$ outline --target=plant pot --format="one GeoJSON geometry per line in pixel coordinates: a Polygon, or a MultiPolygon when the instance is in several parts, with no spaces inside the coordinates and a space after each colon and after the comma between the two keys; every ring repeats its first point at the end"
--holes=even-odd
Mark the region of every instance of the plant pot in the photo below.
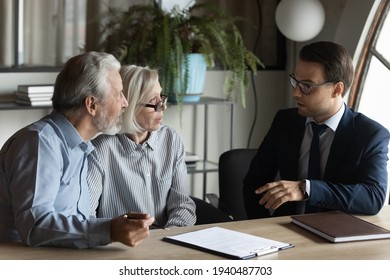
{"type": "MultiPolygon", "coordinates": [[[[207,62],[202,54],[188,54],[188,81],[186,90],[181,90],[180,87],[182,83],[178,83],[178,92],[179,92],[178,96],[181,102],[195,102],[199,101],[201,96],[203,93],[206,75],[207,69],[207,62]]],[[[176,96],[170,94],[169,101],[176,102],[178,101],[176,96]]],[[[182,73],[184,77],[185,70],[183,65],[182,73]]]]}

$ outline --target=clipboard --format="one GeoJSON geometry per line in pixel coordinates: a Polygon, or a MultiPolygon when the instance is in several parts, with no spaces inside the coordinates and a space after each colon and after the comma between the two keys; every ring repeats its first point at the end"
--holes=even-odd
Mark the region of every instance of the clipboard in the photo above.
{"type": "Polygon", "coordinates": [[[231,259],[248,259],[268,254],[275,253],[279,251],[294,247],[292,244],[281,242],[231,230],[219,227],[213,227],[209,228],[176,235],[163,237],[162,240],[171,243],[195,249],[214,254],[231,259]]]}

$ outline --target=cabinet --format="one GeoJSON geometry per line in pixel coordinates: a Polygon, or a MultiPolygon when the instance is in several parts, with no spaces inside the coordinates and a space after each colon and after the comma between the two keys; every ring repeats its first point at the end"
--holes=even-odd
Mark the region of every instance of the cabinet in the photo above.
{"type": "Polygon", "coordinates": [[[212,172],[218,172],[218,162],[213,162],[208,159],[208,147],[209,141],[208,137],[209,112],[209,107],[214,105],[219,106],[223,105],[226,106],[230,106],[230,150],[233,146],[233,130],[234,110],[235,102],[230,100],[226,100],[221,98],[207,97],[201,97],[200,101],[194,102],[184,102],[182,106],[204,106],[204,114],[203,118],[204,122],[203,131],[203,160],[197,162],[196,166],[188,168],[188,174],[194,174],[199,173],[203,175],[203,188],[202,192],[203,200],[205,200],[207,189],[207,173],[212,172]]]}
{"type": "MultiPolygon", "coordinates": [[[[209,131],[208,133],[209,127],[208,128],[209,120],[209,106],[230,106],[230,150],[233,146],[233,131],[234,109],[235,103],[234,101],[226,100],[221,98],[207,97],[201,97],[200,101],[194,102],[184,102],[183,106],[204,106],[204,114],[203,119],[204,123],[203,130],[203,152],[202,156],[203,158],[201,161],[197,162],[196,166],[188,168],[188,174],[203,174],[203,187],[202,191],[203,197],[204,200],[207,190],[207,173],[212,172],[218,172],[218,162],[209,161],[208,157],[209,131]]],[[[19,105],[15,103],[11,102],[0,102],[0,110],[20,110],[43,109],[50,109],[50,106],[31,106],[19,105]]],[[[173,102],[172,105],[176,105],[173,102]]]]}

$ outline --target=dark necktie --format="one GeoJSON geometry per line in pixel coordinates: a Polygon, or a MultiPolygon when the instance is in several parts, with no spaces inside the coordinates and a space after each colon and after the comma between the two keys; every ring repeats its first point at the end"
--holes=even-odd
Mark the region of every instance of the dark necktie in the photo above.
{"type": "Polygon", "coordinates": [[[327,127],[325,124],[319,125],[314,122],[311,122],[312,129],[313,133],[313,136],[310,148],[310,152],[308,170],[308,179],[321,179],[320,174],[320,158],[319,139],[320,137],[327,127]]]}

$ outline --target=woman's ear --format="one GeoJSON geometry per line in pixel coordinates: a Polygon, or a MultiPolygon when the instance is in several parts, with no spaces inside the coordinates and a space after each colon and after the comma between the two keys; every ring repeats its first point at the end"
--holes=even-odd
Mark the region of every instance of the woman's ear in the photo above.
{"type": "Polygon", "coordinates": [[[98,103],[97,99],[93,96],[89,96],[85,98],[84,103],[85,106],[87,111],[90,115],[95,116],[97,111],[98,103]]]}

